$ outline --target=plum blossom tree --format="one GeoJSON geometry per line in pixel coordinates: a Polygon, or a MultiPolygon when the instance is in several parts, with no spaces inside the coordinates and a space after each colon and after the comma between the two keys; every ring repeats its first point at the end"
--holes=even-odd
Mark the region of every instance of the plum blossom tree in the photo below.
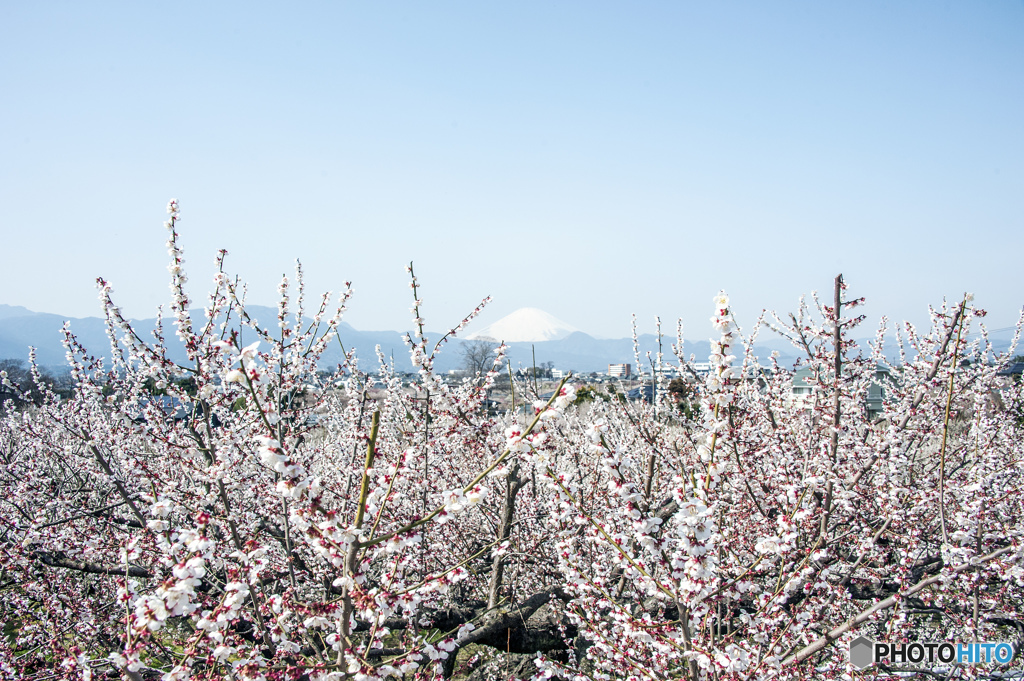
{"type": "MultiPolygon", "coordinates": [[[[406,339],[418,376],[406,386],[378,350],[371,373],[348,347],[341,363],[325,374],[320,363],[349,302],[349,287],[307,308],[301,268],[280,283],[277,317],[262,324],[247,311],[244,285],[227,274],[222,251],[201,313],[193,311],[178,234],[179,206],[172,200],[167,223],[172,299],[166,311],[174,337],[161,322],[151,338],[141,338],[113,301],[111,285],[98,281],[110,342],[109,361],[90,354],[65,326],[64,338],[75,389],[69,400],[52,393],[35,368],[39,406],[6,409],[0,428],[5,487],[0,578],[4,636],[0,641],[0,676],[13,679],[278,679],[491,678],[651,679],[850,678],[845,644],[860,633],[888,640],[1019,640],[1023,631],[1021,424],[1011,404],[1020,404],[1022,385],[997,374],[1011,353],[994,353],[971,297],[931,310],[931,328],[905,327],[896,335],[901,361],[886,360],[887,322],[883,319],[869,354],[860,354],[849,334],[862,320],[839,277],[830,306],[814,297],[791,316],[768,315],[744,338],[724,293],[715,296],[710,368],[697,389],[701,409],[679,411],[663,389],[652,402],[593,401],[577,408],[569,380],[526,413],[490,414],[483,402],[503,363],[503,345],[478,379],[452,385],[433,372],[435,358],[487,302],[433,342],[423,330],[420,285],[410,265],[414,328],[406,339]],[[757,364],[754,337],[766,328],[793,340],[813,378],[812,400],[794,399],[792,370],[757,364]],[[880,417],[863,406],[881,364],[891,377],[880,417]],[[146,387],[155,386],[188,407],[184,419],[167,413],[146,387]],[[184,345],[188,362],[175,364],[166,351],[172,341],[184,345]],[[529,656],[526,663],[500,665],[516,654],[529,656]]],[[[682,355],[679,329],[680,371],[698,376],[682,355]]]]}

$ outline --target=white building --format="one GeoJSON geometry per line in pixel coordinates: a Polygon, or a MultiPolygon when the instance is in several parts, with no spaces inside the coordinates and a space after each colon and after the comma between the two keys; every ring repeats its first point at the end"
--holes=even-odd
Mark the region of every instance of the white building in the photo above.
{"type": "Polygon", "coordinates": [[[629,378],[631,375],[631,364],[625,363],[627,364],[608,364],[608,375],[612,377],[625,378],[629,378]]]}

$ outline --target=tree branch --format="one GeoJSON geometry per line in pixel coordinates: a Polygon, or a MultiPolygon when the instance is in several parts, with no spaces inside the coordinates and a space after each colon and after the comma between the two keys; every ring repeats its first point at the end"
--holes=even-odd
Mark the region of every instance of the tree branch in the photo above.
{"type": "Polygon", "coordinates": [[[30,557],[48,566],[69,569],[92,574],[102,574],[116,576],[125,575],[143,578],[151,578],[154,574],[143,568],[130,566],[126,568],[119,566],[107,566],[99,564],[75,560],[58,551],[39,551],[30,552],[30,557]]]}
{"type": "Polygon", "coordinates": [[[893,607],[901,599],[912,595],[952,575],[974,569],[1014,549],[1012,546],[1007,546],[968,563],[954,567],[949,572],[936,575],[923,580],[919,582],[901,594],[895,594],[883,600],[864,610],[843,624],[831,630],[823,636],[794,654],[787,657],[782,664],[799,664],[824,648],[832,644],[836,639],[869,619],[874,613],[893,607]]]}

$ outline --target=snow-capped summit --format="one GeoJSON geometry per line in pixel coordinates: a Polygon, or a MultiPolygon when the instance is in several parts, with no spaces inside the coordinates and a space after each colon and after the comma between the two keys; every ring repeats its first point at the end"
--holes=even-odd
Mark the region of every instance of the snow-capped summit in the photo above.
{"type": "Polygon", "coordinates": [[[467,336],[467,340],[480,340],[512,342],[538,342],[562,339],[579,330],[537,308],[521,308],[486,327],[467,336]]]}

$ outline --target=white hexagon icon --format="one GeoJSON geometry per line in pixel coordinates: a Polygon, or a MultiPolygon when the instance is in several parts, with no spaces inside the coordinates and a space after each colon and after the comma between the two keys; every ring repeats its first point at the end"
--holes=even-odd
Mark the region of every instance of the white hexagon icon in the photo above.
{"type": "Polygon", "coordinates": [[[872,641],[864,636],[861,636],[850,642],[849,657],[850,663],[859,670],[869,666],[873,663],[873,649],[874,645],[872,641]]]}

